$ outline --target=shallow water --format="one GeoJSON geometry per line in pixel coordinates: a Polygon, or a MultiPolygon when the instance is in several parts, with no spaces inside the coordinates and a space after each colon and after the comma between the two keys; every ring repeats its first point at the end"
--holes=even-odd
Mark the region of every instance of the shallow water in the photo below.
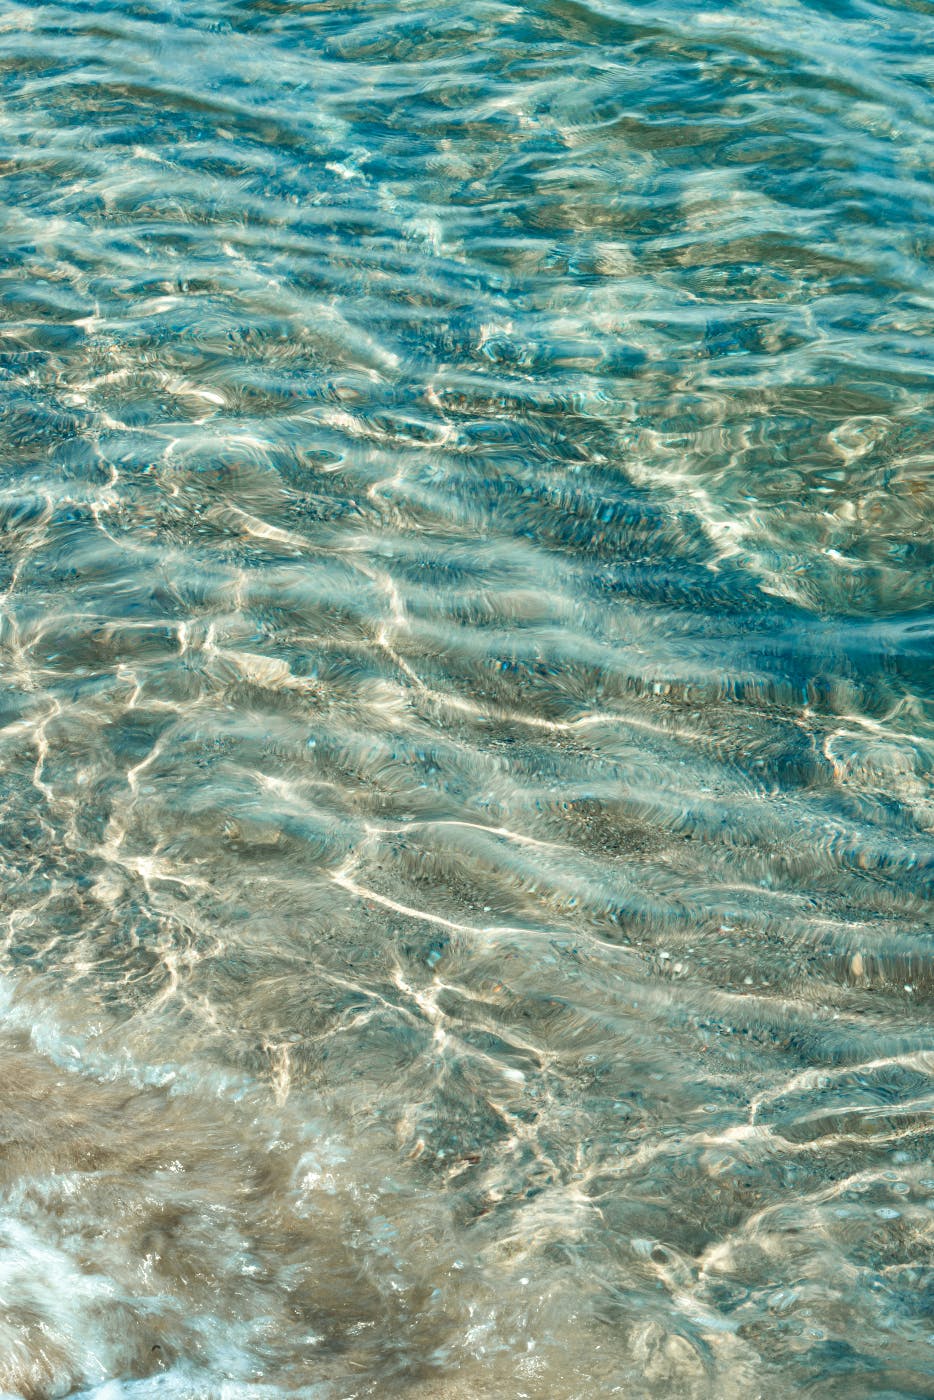
{"type": "Polygon", "coordinates": [[[932,360],[934,353],[934,4],[566,0],[325,1],[76,2],[0,8],[0,766],[0,1392],[23,1397],[476,1398],[934,1396],[934,1058],[930,904],[934,863],[932,360]]]}

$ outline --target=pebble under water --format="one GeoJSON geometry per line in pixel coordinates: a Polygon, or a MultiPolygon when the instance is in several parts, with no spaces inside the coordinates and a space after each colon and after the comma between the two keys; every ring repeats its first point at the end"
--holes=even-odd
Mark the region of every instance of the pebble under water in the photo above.
{"type": "Polygon", "coordinates": [[[934,860],[934,4],[929,0],[526,0],[83,0],[6,4],[0,28],[0,1395],[28,1400],[384,1400],[901,1399],[934,1396],[934,1059],[931,912],[934,860]]]}

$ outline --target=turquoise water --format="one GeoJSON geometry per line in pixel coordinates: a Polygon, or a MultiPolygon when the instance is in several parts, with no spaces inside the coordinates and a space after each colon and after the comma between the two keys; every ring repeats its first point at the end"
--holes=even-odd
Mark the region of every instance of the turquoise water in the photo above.
{"type": "Polygon", "coordinates": [[[931,1032],[934,702],[934,3],[697,3],[255,0],[0,6],[0,1389],[8,1397],[599,1400],[934,1396],[934,1039],[931,1032]]]}

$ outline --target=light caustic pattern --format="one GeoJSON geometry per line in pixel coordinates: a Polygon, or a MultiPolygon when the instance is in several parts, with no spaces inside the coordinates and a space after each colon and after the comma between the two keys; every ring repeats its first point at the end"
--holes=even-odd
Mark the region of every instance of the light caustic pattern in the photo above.
{"type": "Polygon", "coordinates": [[[619,1],[77,0],[0,8],[0,1064],[0,1392],[23,1397],[575,1398],[915,1397],[934,1394],[932,897],[932,487],[934,8],[927,0],[629,4],[619,1]]]}

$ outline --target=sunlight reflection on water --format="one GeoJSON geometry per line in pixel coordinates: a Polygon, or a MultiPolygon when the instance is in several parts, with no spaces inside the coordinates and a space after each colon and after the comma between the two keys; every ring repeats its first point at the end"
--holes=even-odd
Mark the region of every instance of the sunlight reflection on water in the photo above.
{"type": "Polygon", "coordinates": [[[723,5],[534,0],[530,3],[71,2],[0,14],[0,447],[0,886],[3,1074],[0,1078],[0,1390],[23,1397],[581,1397],[919,1396],[932,1393],[932,829],[931,17],[929,0],[723,5]]]}

